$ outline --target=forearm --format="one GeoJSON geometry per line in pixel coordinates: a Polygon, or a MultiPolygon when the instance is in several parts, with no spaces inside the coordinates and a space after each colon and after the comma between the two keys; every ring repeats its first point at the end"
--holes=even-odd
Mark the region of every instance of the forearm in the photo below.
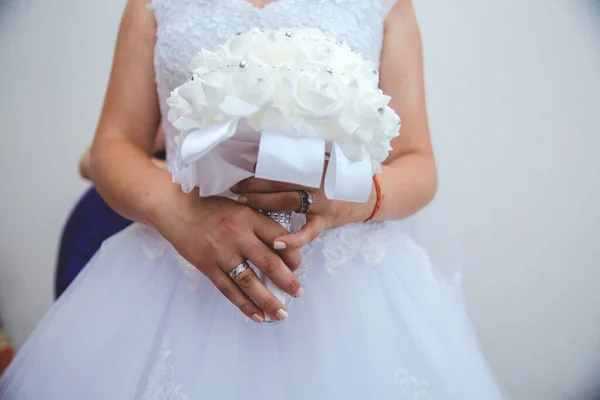
{"type": "MultiPolygon", "coordinates": [[[[90,148],[86,149],[79,162],[79,173],[81,177],[87,180],[92,180],[91,152],[90,148]]],[[[162,159],[156,158],[152,158],[153,164],[157,167],[164,170],[166,169],[166,162],[162,159]]],[[[158,152],[164,149],[164,143],[161,148],[155,145],[155,152],[158,152]]]]}
{"type": "MultiPolygon", "coordinates": [[[[433,155],[414,152],[401,156],[382,166],[382,172],[377,175],[383,195],[383,199],[379,210],[375,216],[374,220],[397,220],[406,218],[414,214],[431,202],[437,190],[437,172],[433,155]]],[[[373,189],[372,198],[369,204],[369,215],[374,209],[376,193],[373,189]]]]}
{"type": "MultiPolygon", "coordinates": [[[[380,88],[391,97],[390,105],[402,119],[401,136],[394,138],[391,144],[393,148],[382,168],[382,173],[378,175],[384,197],[380,208],[374,220],[394,220],[406,218],[426,206],[434,197],[437,187],[437,173],[431,145],[427,117],[424,86],[422,45],[418,25],[411,0],[397,1],[386,18],[384,41],[380,63],[380,88]]],[[[373,211],[374,200],[370,205],[369,213],[373,211]]]]}
{"type": "Polygon", "coordinates": [[[154,165],[152,160],[148,155],[125,138],[114,138],[106,137],[95,141],[91,154],[91,171],[94,184],[106,202],[117,212],[127,218],[136,221],[151,224],[162,204],[168,203],[168,198],[173,195],[176,187],[172,183],[170,174],[154,165]]]}

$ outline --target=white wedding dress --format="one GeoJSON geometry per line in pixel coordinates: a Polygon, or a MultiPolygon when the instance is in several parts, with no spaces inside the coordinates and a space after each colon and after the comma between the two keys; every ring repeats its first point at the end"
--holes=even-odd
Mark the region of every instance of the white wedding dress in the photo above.
{"type": "MultiPolygon", "coordinates": [[[[255,324],[246,320],[218,291],[211,282],[188,263],[153,229],[136,223],[107,241],[74,283],[49,311],[0,381],[1,400],[301,400],[357,399],[394,400],[493,400],[503,398],[487,366],[468,321],[459,286],[445,279],[431,264],[425,251],[413,240],[405,222],[354,224],[326,232],[303,249],[303,263],[299,272],[306,294],[291,304],[289,319],[282,324],[255,324]]],[[[272,28],[304,26],[331,32],[378,65],[383,36],[383,21],[391,4],[380,4],[381,0],[277,0],[259,10],[245,0],[154,0],[150,6],[157,20],[157,40],[155,56],[156,78],[163,120],[167,122],[165,100],[173,89],[188,79],[188,62],[200,48],[215,48],[237,32],[256,27],[272,28]]],[[[175,146],[173,126],[165,122],[168,162],[172,163],[175,146]]]]}

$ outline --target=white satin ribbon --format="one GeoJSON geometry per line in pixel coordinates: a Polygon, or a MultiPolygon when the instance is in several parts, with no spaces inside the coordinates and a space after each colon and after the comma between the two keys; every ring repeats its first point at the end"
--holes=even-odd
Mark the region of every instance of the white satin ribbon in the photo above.
{"type": "MultiPolygon", "coordinates": [[[[320,187],[323,175],[326,142],[317,138],[291,138],[280,133],[267,131],[262,134],[253,130],[243,120],[233,120],[224,123],[193,131],[182,136],[178,148],[173,181],[180,184],[185,192],[189,192],[198,186],[202,197],[218,195],[231,197],[229,190],[233,185],[250,176],[316,188],[320,187]]],[[[372,189],[372,173],[371,160],[364,147],[362,161],[352,162],[343,154],[338,144],[333,143],[331,155],[324,182],[325,194],[329,199],[356,202],[367,202],[372,189]]]]}
{"type": "Polygon", "coordinates": [[[178,153],[177,162],[179,167],[185,164],[190,164],[203,157],[222,142],[233,137],[236,133],[239,120],[232,120],[220,124],[211,126],[207,128],[195,130],[188,133],[183,136],[181,145],[178,153]]]}
{"type": "Polygon", "coordinates": [[[346,157],[337,143],[333,143],[332,149],[324,183],[324,188],[327,198],[351,202],[365,202],[369,199],[372,189],[373,174],[372,169],[371,159],[364,146],[362,150],[363,154],[362,160],[356,162],[352,162],[346,157]]]}
{"type": "Polygon", "coordinates": [[[325,140],[317,138],[292,138],[276,132],[270,132],[264,131],[261,136],[255,176],[261,179],[290,183],[313,188],[319,188],[323,177],[325,150],[325,140]]]}

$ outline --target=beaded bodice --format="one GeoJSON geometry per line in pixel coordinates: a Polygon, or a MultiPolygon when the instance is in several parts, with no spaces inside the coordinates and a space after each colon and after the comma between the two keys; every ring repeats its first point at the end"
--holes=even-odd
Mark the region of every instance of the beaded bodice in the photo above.
{"type": "Polygon", "coordinates": [[[340,40],[345,40],[353,49],[378,65],[383,41],[383,24],[385,17],[395,0],[274,0],[262,8],[258,8],[246,0],[152,0],[149,6],[153,9],[157,24],[157,40],[155,50],[155,66],[157,87],[166,139],[168,164],[172,163],[174,151],[174,129],[166,118],[168,110],[166,101],[172,90],[186,81],[190,74],[188,65],[193,55],[202,48],[213,50],[238,32],[244,32],[254,27],[272,29],[291,27],[308,27],[317,28],[330,33],[340,40]]]}

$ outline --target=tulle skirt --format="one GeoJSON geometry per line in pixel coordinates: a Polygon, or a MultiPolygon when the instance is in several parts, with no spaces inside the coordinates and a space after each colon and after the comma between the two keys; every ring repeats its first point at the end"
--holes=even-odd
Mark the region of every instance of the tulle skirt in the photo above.
{"type": "Polygon", "coordinates": [[[283,323],[257,325],[243,317],[205,277],[183,260],[155,230],[136,223],[105,242],[77,279],[49,311],[0,380],[1,400],[130,400],[247,400],[394,399],[493,400],[503,398],[484,360],[466,314],[459,285],[441,276],[431,265],[426,253],[414,241],[400,223],[356,224],[327,232],[306,248],[300,273],[306,295],[290,304],[289,319],[283,323]]]}

